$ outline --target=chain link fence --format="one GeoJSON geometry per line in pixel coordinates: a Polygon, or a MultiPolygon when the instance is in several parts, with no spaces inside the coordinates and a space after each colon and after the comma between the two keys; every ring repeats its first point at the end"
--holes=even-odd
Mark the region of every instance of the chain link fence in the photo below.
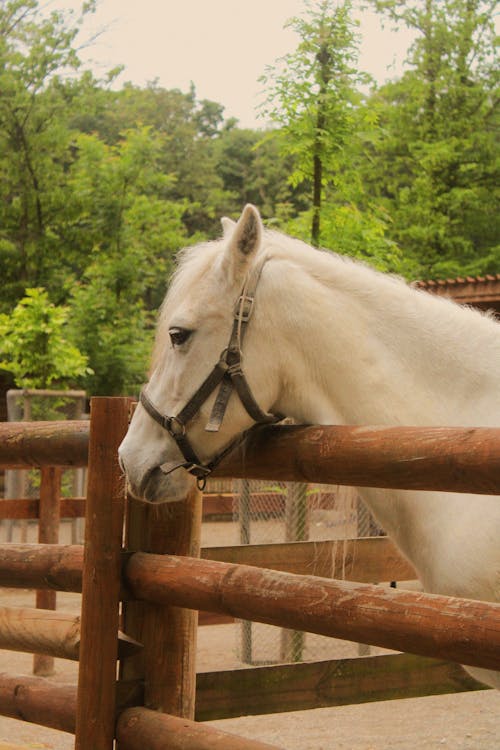
{"type": "MultiPolygon", "coordinates": [[[[303,541],[339,540],[359,536],[377,535],[381,533],[369,511],[359,498],[355,488],[324,485],[237,480],[233,484],[233,520],[238,532],[238,544],[258,544],[303,541]]],[[[340,642],[334,639],[247,621],[241,621],[237,638],[237,656],[244,664],[259,665],[305,661],[346,656],[365,655],[370,652],[368,647],[340,642]]]]}

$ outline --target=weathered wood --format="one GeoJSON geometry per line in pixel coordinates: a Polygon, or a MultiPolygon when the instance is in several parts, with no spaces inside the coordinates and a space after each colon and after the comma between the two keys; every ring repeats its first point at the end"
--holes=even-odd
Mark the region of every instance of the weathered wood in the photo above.
{"type": "Polygon", "coordinates": [[[203,611],[199,611],[198,616],[198,626],[200,627],[212,625],[229,624],[234,624],[235,618],[231,616],[214,613],[207,612],[203,611]]]}
{"type": "Polygon", "coordinates": [[[162,713],[155,712],[141,707],[135,707],[127,710],[120,715],[117,725],[117,737],[121,750],[187,750],[280,750],[277,746],[236,736],[204,725],[162,713]]]}
{"type": "Polygon", "coordinates": [[[399,581],[414,580],[417,576],[413,568],[388,537],[369,537],[361,539],[346,539],[336,540],[238,546],[208,547],[202,549],[201,554],[202,559],[248,565],[297,574],[304,574],[369,583],[395,580],[399,581]]]}
{"type": "MultiPolygon", "coordinates": [[[[59,540],[60,514],[60,502],[62,469],[58,467],[42,467],[41,472],[40,499],[39,508],[40,512],[38,528],[38,540],[40,544],[57,544],[59,540]]],[[[33,659],[33,673],[40,676],[48,676],[54,673],[54,657],[45,653],[35,653],[33,659]]],[[[41,589],[36,591],[36,607],[41,609],[50,610],[56,610],[56,590],[41,589]]]]}
{"type": "Polygon", "coordinates": [[[38,467],[47,466],[79,467],[87,465],[89,437],[89,422],[84,420],[66,421],[28,422],[6,422],[0,423],[0,466],[5,469],[38,467]]]}
{"type": "Polygon", "coordinates": [[[74,660],[78,659],[80,636],[80,618],[69,614],[34,608],[20,608],[0,607],[0,648],[30,653],[47,654],[56,657],[74,660]]]}
{"type": "Polygon", "coordinates": [[[83,546],[79,545],[4,544],[0,548],[0,586],[16,588],[44,588],[64,591],[81,592],[83,557],[83,546]]]}
{"type": "MultiPolygon", "coordinates": [[[[192,719],[194,715],[196,672],[196,636],[198,612],[154,603],[127,602],[124,606],[124,630],[144,645],[143,653],[138,657],[122,662],[120,677],[127,680],[141,678],[145,680],[145,705],[153,709],[192,719]]],[[[198,555],[200,548],[201,524],[201,494],[195,488],[184,501],[154,506],[137,502],[130,498],[127,517],[126,544],[128,550],[144,550],[185,555],[198,555]]]]}
{"type": "MultiPolygon", "coordinates": [[[[202,548],[201,559],[214,560],[238,564],[250,564],[254,566],[298,574],[310,575],[369,583],[395,580],[400,581],[414,580],[418,577],[412,566],[399,552],[392,541],[387,537],[369,537],[361,539],[346,539],[327,541],[263,544],[236,546],[210,547],[202,548]]],[[[231,616],[200,611],[199,616],[199,625],[223,624],[235,621],[231,616]]]]}
{"type": "Polygon", "coordinates": [[[23,675],[0,674],[0,715],[41,725],[66,732],[75,733],[76,686],[55,684],[39,677],[30,677],[23,675]]]}
{"type": "Polygon", "coordinates": [[[244,715],[259,715],[400,698],[419,697],[487,688],[477,682],[458,665],[435,659],[406,654],[390,654],[361,659],[357,658],[212,672],[198,674],[197,686],[196,719],[200,721],[233,718],[244,715]]]}
{"type": "Polygon", "coordinates": [[[500,669],[500,604],[488,603],[308,576],[300,576],[246,566],[178,557],[169,557],[136,553],[129,559],[125,572],[128,586],[136,597],[146,601],[222,612],[236,617],[403,651],[441,658],[490,669],[500,669]]]}
{"type": "MultiPolygon", "coordinates": [[[[220,493],[204,492],[203,497],[203,517],[218,516],[222,516],[233,517],[238,516],[240,512],[239,508],[240,496],[238,493],[220,493]]],[[[262,515],[269,517],[281,516],[284,512],[286,495],[284,493],[272,492],[253,492],[249,495],[247,512],[251,514],[262,515]]]]}
{"type": "MultiPolygon", "coordinates": [[[[0,499],[0,520],[17,519],[38,519],[40,515],[40,501],[36,498],[21,498],[17,499],[0,499]]],[[[68,518],[79,518],[85,516],[85,498],[81,497],[65,497],[60,499],[60,511],[61,519],[68,518]]]]}
{"type": "MultiPolygon", "coordinates": [[[[39,677],[33,677],[0,673],[0,715],[16,719],[20,721],[25,721],[74,734],[77,699],[77,685],[68,684],[60,685],[39,677]]],[[[117,706],[119,711],[138,704],[142,697],[143,690],[141,685],[137,683],[120,683],[116,685],[117,706]]]]}
{"type": "MultiPolygon", "coordinates": [[[[0,607],[0,648],[15,651],[45,655],[72,660],[79,660],[80,639],[80,617],[63,612],[38,608],[18,607],[0,607]]],[[[141,644],[120,632],[118,632],[118,657],[123,658],[136,654],[142,649],[141,644]]]]}
{"type": "MultiPolygon", "coordinates": [[[[268,544],[202,548],[201,555],[203,559],[245,564],[298,574],[306,574],[364,582],[397,580],[402,581],[415,579],[416,575],[412,567],[400,554],[391,540],[386,537],[282,544],[268,544]]],[[[81,591],[81,576],[83,561],[83,547],[79,545],[66,545],[9,544],[0,546],[0,586],[19,588],[51,588],[56,590],[77,592],[81,591]]]]}
{"type": "Polygon", "coordinates": [[[500,494],[500,429],[490,428],[313,426],[264,426],[252,429],[245,442],[224,459],[214,471],[214,476],[322,483],[402,489],[435,490],[492,494],[500,494]]]}
{"type": "MultiPolygon", "coordinates": [[[[282,516],[285,510],[286,496],[285,491],[252,491],[250,497],[250,513],[261,516],[271,517],[282,516]]],[[[239,512],[238,505],[239,493],[205,491],[203,495],[203,517],[216,516],[226,516],[230,517],[237,516],[239,512]]],[[[338,498],[335,489],[328,491],[323,488],[309,493],[306,499],[308,508],[316,510],[323,509],[329,510],[333,508],[338,498]]]]}
{"type": "Polygon", "coordinates": [[[130,400],[125,398],[93,398],[91,402],[90,440],[83,582],[80,659],[75,750],[111,750],[114,736],[116,664],[118,653],[117,639],[119,618],[119,606],[124,505],[124,488],[123,475],[117,461],[117,450],[128,428],[130,400]]]}
{"type": "Polygon", "coordinates": [[[60,467],[42,467],[41,472],[40,499],[39,508],[40,512],[39,519],[39,536],[38,540],[40,544],[57,544],[59,540],[60,514],[60,502],[62,470],[60,467]]]}

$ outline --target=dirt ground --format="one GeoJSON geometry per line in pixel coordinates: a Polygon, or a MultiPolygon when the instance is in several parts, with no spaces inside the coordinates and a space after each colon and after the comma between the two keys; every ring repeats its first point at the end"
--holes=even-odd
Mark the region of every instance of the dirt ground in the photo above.
{"type": "MultiPolygon", "coordinates": [[[[301,712],[254,717],[247,717],[209,723],[225,731],[270,743],[286,750],[498,750],[500,743],[500,698],[495,691],[480,691],[453,696],[430,697],[301,712]]],[[[72,750],[73,736],[9,719],[0,719],[0,750],[4,750],[4,741],[10,741],[8,748],[59,750],[72,750]]]]}
{"type": "MultiPolygon", "coordinates": [[[[287,750],[500,750],[500,692],[489,690],[454,695],[398,700],[255,717],[251,716],[228,720],[210,722],[211,725],[232,733],[264,741],[287,750]]],[[[241,627],[237,624],[200,627],[198,641],[198,670],[203,671],[237,668],[243,666],[238,656],[241,627]]],[[[0,750],[15,748],[23,750],[70,750],[74,744],[74,736],[27,723],[0,717],[0,750]]],[[[32,659],[30,655],[0,650],[0,672],[31,675],[32,659]]],[[[34,606],[34,592],[2,589],[0,593],[0,605],[5,606],[34,606]]],[[[351,643],[320,639],[327,652],[322,658],[356,656],[358,647],[351,643]]],[[[57,659],[54,681],[75,683],[77,679],[77,664],[57,659]]],[[[58,594],[58,609],[77,613],[81,599],[76,594],[58,594]]],[[[211,544],[234,543],[227,535],[228,527],[224,528],[224,542],[218,538],[223,530],[220,524],[211,525],[203,531],[211,544]]],[[[381,653],[382,649],[373,649],[371,653],[381,653]]],[[[256,642],[261,638],[257,632],[256,642]]]]}
{"type": "MultiPolygon", "coordinates": [[[[500,750],[500,693],[492,690],[452,695],[390,701],[255,717],[251,716],[209,723],[225,731],[266,742],[290,750],[500,750]]],[[[223,625],[200,628],[198,643],[198,667],[200,671],[242,667],[237,655],[239,625],[223,625]]],[[[46,750],[70,750],[73,746],[73,736],[27,723],[0,717],[0,750],[4,750],[2,742],[11,742],[14,748],[46,750]]],[[[0,651],[0,672],[30,675],[32,659],[30,655],[0,651]]],[[[1,604],[8,606],[32,606],[32,592],[7,590],[2,593],[1,604]]],[[[60,682],[77,682],[77,664],[56,659],[56,675],[52,678],[60,682]]],[[[79,599],[76,595],[62,594],[59,598],[59,609],[78,612],[79,599]]],[[[355,655],[357,646],[338,641],[335,647],[339,656],[355,655]]]]}

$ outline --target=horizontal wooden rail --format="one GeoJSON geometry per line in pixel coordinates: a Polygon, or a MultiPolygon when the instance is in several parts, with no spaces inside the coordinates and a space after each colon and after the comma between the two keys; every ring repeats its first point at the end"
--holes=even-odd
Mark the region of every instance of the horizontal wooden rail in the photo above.
{"type": "Polygon", "coordinates": [[[41,725],[74,734],[75,726],[76,686],[54,684],[42,678],[0,673],[0,715],[41,725]]]}
{"type": "Polygon", "coordinates": [[[500,605],[347,582],[309,576],[302,576],[239,565],[188,558],[153,555],[140,552],[131,556],[125,568],[126,583],[135,597],[149,602],[219,612],[243,619],[350,640],[500,671],[500,605]]]}
{"type": "MultiPolygon", "coordinates": [[[[75,661],[79,659],[80,637],[80,617],[59,611],[45,610],[40,608],[0,607],[0,648],[9,650],[29,653],[42,654],[75,661]]],[[[118,658],[125,658],[137,653],[141,648],[140,644],[122,633],[118,633],[118,658]]]]}
{"type": "Polygon", "coordinates": [[[367,658],[353,658],[277,665],[201,673],[197,674],[196,721],[233,718],[245,715],[260,715],[386,700],[434,695],[483,689],[487,689],[468,674],[460,665],[431,658],[402,653],[378,655],[367,658]]]}
{"type": "Polygon", "coordinates": [[[500,494],[500,429],[491,428],[318,426],[266,426],[252,429],[244,443],[228,455],[214,471],[214,476],[285,481],[311,482],[400,489],[434,490],[491,494],[500,494]]]}
{"type": "Polygon", "coordinates": [[[82,583],[83,551],[83,545],[35,544],[10,544],[0,545],[0,586],[17,588],[50,589],[72,592],[81,592],[82,583]]]}
{"type": "Polygon", "coordinates": [[[89,436],[89,422],[84,420],[66,421],[28,422],[0,422],[0,467],[4,469],[24,468],[48,466],[79,467],[87,465],[89,436]]]}
{"type": "Polygon", "coordinates": [[[247,565],[302,575],[304,574],[366,583],[415,580],[418,576],[410,563],[403,557],[389,537],[365,537],[367,538],[282,543],[256,544],[202,548],[201,555],[203,559],[247,565]]]}
{"type": "MultiPolygon", "coordinates": [[[[69,733],[75,733],[75,724],[77,693],[77,686],[70,684],[59,685],[43,678],[0,673],[0,715],[44,726],[69,733]]],[[[139,704],[142,699],[142,685],[121,680],[117,685],[117,703],[118,711],[139,704]]]]}
{"type": "Polygon", "coordinates": [[[0,648],[29,653],[44,654],[65,659],[78,660],[78,655],[80,636],[80,618],[69,614],[47,610],[31,608],[22,608],[0,607],[0,648]]]}
{"type": "MultiPolygon", "coordinates": [[[[400,581],[416,579],[416,574],[412,567],[400,554],[392,541],[386,537],[325,541],[214,547],[202,548],[201,555],[203,559],[240,564],[246,564],[290,573],[315,575],[364,582],[396,580],[400,581]]],[[[9,544],[0,545],[0,586],[15,588],[49,589],[71,592],[81,592],[83,557],[83,546],[77,545],[9,544]]]]}
{"type": "MultiPolygon", "coordinates": [[[[433,490],[500,494],[500,428],[311,426],[267,426],[251,429],[245,442],[224,459],[214,472],[214,476],[353,485],[405,489],[433,490]]],[[[0,423],[0,466],[4,468],[24,468],[48,465],[83,466],[87,464],[89,422],[83,421],[0,423]]]]}
{"type": "MultiPolygon", "coordinates": [[[[40,515],[40,502],[38,498],[28,498],[10,499],[0,499],[0,520],[31,519],[39,519],[40,515]]],[[[64,497],[60,499],[60,519],[77,518],[81,518],[85,516],[85,497],[64,497]]]]}
{"type": "Polygon", "coordinates": [[[230,734],[208,726],[141,707],[126,709],[118,719],[116,736],[121,750],[184,750],[281,750],[276,746],[230,734]]]}

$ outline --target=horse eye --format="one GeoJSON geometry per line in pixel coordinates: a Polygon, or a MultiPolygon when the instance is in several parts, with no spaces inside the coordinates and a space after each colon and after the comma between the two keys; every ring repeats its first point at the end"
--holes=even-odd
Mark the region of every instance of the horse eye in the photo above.
{"type": "Polygon", "coordinates": [[[186,342],[190,336],[192,332],[191,330],[180,328],[171,328],[169,331],[170,339],[173,346],[179,346],[186,342]]]}

